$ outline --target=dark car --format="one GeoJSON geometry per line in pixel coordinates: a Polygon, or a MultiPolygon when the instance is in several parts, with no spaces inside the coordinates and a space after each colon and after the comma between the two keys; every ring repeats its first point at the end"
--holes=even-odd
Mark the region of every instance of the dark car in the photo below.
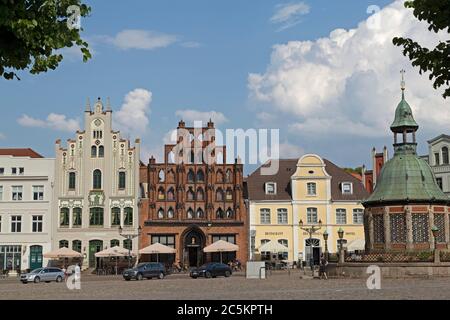
{"type": "Polygon", "coordinates": [[[167,274],[165,266],[161,263],[150,262],[148,263],[142,263],[138,264],[135,268],[127,269],[123,272],[124,279],[128,281],[132,279],[141,280],[144,278],[150,279],[155,278],[163,279],[167,274]]]}
{"type": "Polygon", "coordinates": [[[64,280],[65,276],[64,272],[62,270],[58,268],[48,267],[43,267],[45,268],[41,268],[35,269],[29,273],[23,274],[20,275],[20,281],[25,284],[29,282],[39,283],[40,282],[50,282],[52,281],[61,282],[64,280]]]}
{"type": "Polygon", "coordinates": [[[214,278],[218,276],[223,276],[228,277],[232,275],[232,270],[228,265],[221,263],[208,263],[203,265],[198,268],[193,268],[190,272],[190,276],[195,279],[196,278],[201,277],[210,278],[214,278]]]}

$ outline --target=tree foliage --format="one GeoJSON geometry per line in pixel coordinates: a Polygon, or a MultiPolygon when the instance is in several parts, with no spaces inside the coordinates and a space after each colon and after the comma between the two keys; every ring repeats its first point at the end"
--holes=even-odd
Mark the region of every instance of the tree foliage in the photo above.
{"type": "MultiPolygon", "coordinates": [[[[412,61],[412,65],[420,67],[420,75],[424,72],[429,72],[429,80],[434,80],[433,87],[436,89],[445,86],[444,98],[450,97],[450,40],[442,41],[434,48],[430,49],[422,46],[413,39],[397,37],[393,39],[394,45],[403,47],[403,54],[408,57],[412,61]]],[[[450,0],[412,0],[405,2],[405,7],[414,9],[413,13],[416,18],[421,21],[425,21],[429,24],[428,31],[437,33],[443,30],[450,34],[450,0]]]]}
{"type": "Polygon", "coordinates": [[[74,5],[78,7],[80,18],[88,15],[90,11],[89,7],[81,3],[81,0],[0,0],[0,77],[7,79],[19,78],[16,73],[19,70],[29,69],[31,75],[45,72],[49,69],[54,70],[63,59],[63,55],[56,50],[76,45],[79,47],[83,56],[83,61],[87,61],[91,57],[87,42],[83,41],[80,36],[81,28],[73,28],[67,22],[74,18],[73,13],[68,8],[74,5]]]}

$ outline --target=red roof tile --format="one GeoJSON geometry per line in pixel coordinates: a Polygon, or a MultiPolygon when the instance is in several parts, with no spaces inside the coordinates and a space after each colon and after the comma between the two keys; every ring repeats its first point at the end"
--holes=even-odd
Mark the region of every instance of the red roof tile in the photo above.
{"type": "Polygon", "coordinates": [[[9,155],[9,156],[20,157],[40,158],[43,158],[43,156],[39,154],[30,148],[0,148],[0,156],[9,155]]]}

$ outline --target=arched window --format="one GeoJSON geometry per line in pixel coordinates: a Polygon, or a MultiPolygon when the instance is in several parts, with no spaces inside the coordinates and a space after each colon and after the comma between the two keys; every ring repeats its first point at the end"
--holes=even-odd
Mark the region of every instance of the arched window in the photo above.
{"type": "Polygon", "coordinates": [[[228,183],[232,183],[232,173],[230,169],[227,169],[226,172],[226,182],[228,183]]]}
{"type": "Polygon", "coordinates": [[[105,157],[104,156],[104,146],[99,146],[98,151],[98,156],[101,158],[105,157]]]}
{"type": "Polygon", "coordinates": [[[102,174],[100,170],[99,169],[95,169],[93,173],[93,189],[101,189],[102,187],[102,174]]]}
{"type": "Polygon", "coordinates": [[[194,182],[195,177],[194,173],[192,169],[191,168],[188,172],[187,178],[188,182],[192,183],[193,182],[194,182]]]}
{"type": "Polygon", "coordinates": [[[118,188],[121,189],[125,189],[126,185],[126,173],[121,171],[120,173],[119,171],[119,179],[118,188]]]}
{"type": "Polygon", "coordinates": [[[204,192],[202,188],[198,188],[197,191],[197,200],[199,201],[203,201],[204,199],[204,192]]]}
{"type": "Polygon", "coordinates": [[[164,200],[165,198],[165,191],[163,187],[161,187],[163,186],[159,187],[158,192],[158,200],[164,200]]]}
{"type": "Polygon", "coordinates": [[[69,225],[69,208],[61,208],[60,211],[60,227],[68,227],[69,225]]]}
{"type": "Polygon", "coordinates": [[[216,219],[223,219],[225,216],[225,214],[223,210],[221,209],[223,208],[218,208],[216,212],[216,219]]]}
{"type": "Polygon", "coordinates": [[[67,248],[69,247],[69,243],[68,240],[60,240],[59,243],[59,248],[63,248],[63,247],[67,248]]]}
{"type": "Polygon", "coordinates": [[[165,174],[163,169],[162,168],[159,172],[158,176],[159,182],[164,182],[165,180],[165,174]]]}
{"type": "Polygon", "coordinates": [[[203,219],[204,217],[204,211],[200,208],[198,208],[196,213],[196,217],[199,219],[203,219]]]}
{"type": "Polygon", "coordinates": [[[132,226],[133,224],[133,208],[129,207],[125,207],[127,208],[124,208],[124,225],[128,226],[132,226]]]}
{"type": "Polygon", "coordinates": [[[233,198],[233,193],[231,188],[227,188],[226,193],[226,199],[227,201],[231,201],[233,198]]]}
{"type": "Polygon", "coordinates": [[[193,190],[192,187],[189,187],[188,191],[187,192],[187,200],[189,201],[193,201],[195,199],[195,195],[193,190]]]}
{"type": "Polygon", "coordinates": [[[202,171],[201,169],[197,171],[197,181],[202,182],[206,179],[205,178],[203,170],[202,171]]]}
{"type": "Polygon", "coordinates": [[[82,244],[80,240],[73,240],[72,243],[72,250],[76,251],[77,252],[81,253],[81,248],[82,244]]]}
{"type": "Polygon", "coordinates": [[[449,164],[449,152],[447,147],[443,147],[442,150],[442,158],[443,164],[449,164]]]}
{"type": "Polygon", "coordinates": [[[193,212],[192,208],[189,208],[187,212],[187,218],[189,219],[193,219],[194,217],[194,210],[193,212]]]}
{"type": "Polygon", "coordinates": [[[110,246],[111,248],[116,246],[120,246],[120,241],[118,239],[114,239],[110,241],[110,246]]]}
{"type": "Polygon", "coordinates": [[[91,157],[97,157],[97,148],[94,144],[91,148],[91,157]]]}
{"type": "Polygon", "coordinates": [[[226,212],[226,218],[228,219],[232,219],[234,217],[234,213],[232,209],[230,208],[228,208],[226,212]]]}
{"type": "Polygon", "coordinates": [[[216,173],[216,182],[218,183],[222,183],[224,180],[224,176],[222,170],[219,169],[216,173]]]}
{"type": "Polygon", "coordinates": [[[167,213],[168,218],[170,219],[174,218],[174,211],[172,207],[170,207],[167,213]]]}
{"type": "Polygon", "coordinates": [[[158,211],[158,217],[159,219],[163,219],[164,217],[164,209],[162,208],[161,207],[158,211]]]}
{"type": "Polygon", "coordinates": [[[111,225],[114,226],[119,226],[120,224],[120,208],[116,207],[113,207],[111,210],[111,225]]]}
{"type": "Polygon", "coordinates": [[[72,209],[73,214],[72,225],[74,227],[81,227],[82,223],[82,210],[80,207],[76,207],[72,209]]]}
{"type": "Polygon", "coordinates": [[[173,187],[170,187],[167,193],[167,199],[172,201],[175,200],[175,196],[174,189],[173,187]]]}
{"type": "Polygon", "coordinates": [[[224,196],[223,191],[220,187],[218,190],[217,188],[216,195],[216,201],[222,201],[224,200],[224,196]]]}
{"type": "Polygon", "coordinates": [[[74,172],[69,172],[69,188],[70,190],[74,190],[76,187],[76,173],[74,172]]]}
{"type": "Polygon", "coordinates": [[[90,209],[90,225],[93,226],[103,226],[104,220],[104,209],[100,207],[94,207],[90,209]]]}

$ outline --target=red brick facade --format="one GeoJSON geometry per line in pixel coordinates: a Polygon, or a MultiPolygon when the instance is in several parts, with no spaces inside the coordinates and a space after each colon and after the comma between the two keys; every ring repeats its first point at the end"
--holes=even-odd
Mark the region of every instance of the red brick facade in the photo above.
{"type": "Polygon", "coordinates": [[[231,253],[223,253],[223,261],[236,258],[245,263],[247,259],[248,245],[247,224],[247,212],[243,195],[243,165],[236,160],[233,164],[220,163],[215,157],[219,158],[221,152],[226,160],[226,148],[215,146],[215,133],[214,124],[210,121],[207,127],[201,128],[185,127],[184,121],[180,121],[177,131],[177,145],[164,145],[164,163],[156,163],[154,157],[150,158],[148,166],[141,167],[140,176],[141,184],[145,195],[141,203],[140,218],[143,228],[140,240],[141,248],[157,242],[174,247],[176,251],[175,260],[191,266],[220,259],[219,254],[206,254],[201,250],[206,246],[220,239],[231,242],[235,242],[239,247],[239,251],[235,254],[231,253]],[[210,161],[204,160],[207,153],[211,156],[210,161]]]}

